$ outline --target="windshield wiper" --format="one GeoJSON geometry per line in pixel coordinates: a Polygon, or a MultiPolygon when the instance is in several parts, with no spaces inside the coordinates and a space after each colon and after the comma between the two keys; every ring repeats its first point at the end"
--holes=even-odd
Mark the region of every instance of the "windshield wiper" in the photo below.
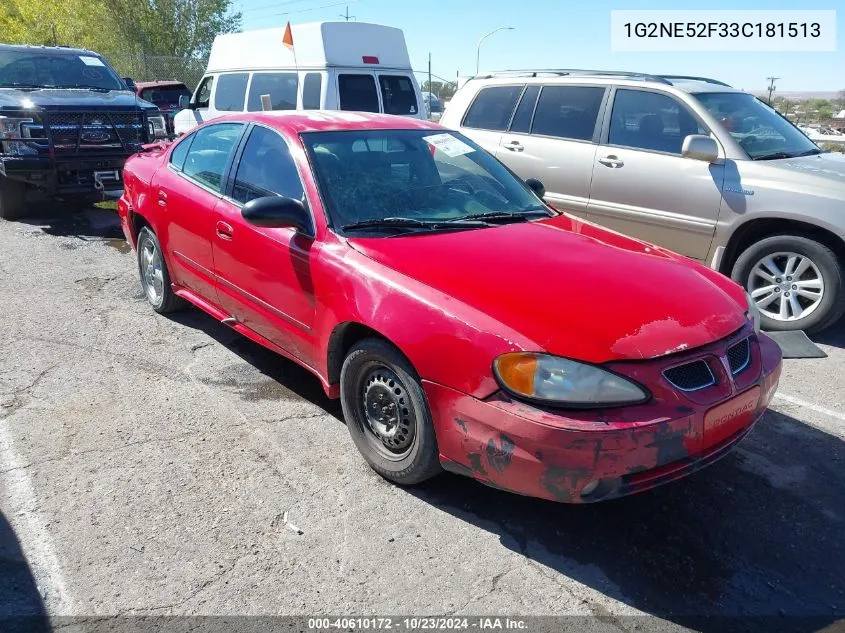
{"type": "Polygon", "coordinates": [[[820,154],[822,152],[816,148],[802,152],[794,153],[785,152],[781,151],[759,156],[753,158],[753,160],[769,160],[793,158],[820,154]]]}
{"type": "Polygon", "coordinates": [[[477,228],[487,226],[484,222],[465,222],[459,221],[454,224],[452,220],[448,222],[431,220],[427,221],[412,218],[396,217],[389,217],[385,218],[374,218],[342,226],[343,231],[370,228],[415,228],[435,230],[445,228],[477,228]]]}
{"type": "Polygon", "coordinates": [[[472,214],[451,220],[448,222],[459,222],[467,220],[481,220],[488,221],[507,220],[528,221],[531,216],[541,214],[548,217],[547,211],[544,208],[539,207],[530,209],[519,212],[494,211],[472,214]]]}
{"type": "Polygon", "coordinates": [[[10,83],[4,83],[0,84],[0,88],[5,88],[28,89],[42,89],[46,86],[41,85],[26,83],[12,82],[10,83]]]}
{"type": "Polygon", "coordinates": [[[73,89],[84,89],[92,91],[101,92],[108,92],[112,90],[112,89],[82,84],[67,84],[69,85],[55,86],[50,86],[50,88],[73,89]]]}

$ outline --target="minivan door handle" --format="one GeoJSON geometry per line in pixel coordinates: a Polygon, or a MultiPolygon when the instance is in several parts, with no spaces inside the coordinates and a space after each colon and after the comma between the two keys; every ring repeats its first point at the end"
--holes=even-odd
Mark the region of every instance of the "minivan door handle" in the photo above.
{"type": "Polygon", "coordinates": [[[231,241],[233,238],[233,227],[227,223],[222,221],[218,221],[216,225],[216,232],[219,237],[224,240],[231,241]]]}
{"type": "Polygon", "coordinates": [[[524,146],[517,140],[513,140],[505,144],[504,147],[509,150],[516,152],[520,152],[524,150],[524,146]]]}
{"type": "Polygon", "coordinates": [[[609,156],[599,158],[598,162],[606,166],[613,168],[620,168],[624,165],[624,161],[620,160],[617,156],[613,155],[607,155],[609,156]]]}

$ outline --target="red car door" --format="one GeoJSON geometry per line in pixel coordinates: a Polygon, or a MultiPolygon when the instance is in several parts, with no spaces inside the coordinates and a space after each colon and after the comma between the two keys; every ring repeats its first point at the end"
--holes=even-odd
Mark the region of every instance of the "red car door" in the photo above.
{"type": "Polygon", "coordinates": [[[255,198],[278,195],[304,200],[304,188],[294,160],[285,141],[278,132],[256,124],[250,131],[237,164],[232,169],[234,180],[231,198],[222,198],[214,210],[215,235],[212,244],[220,305],[241,323],[313,366],[314,350],[312,333],[316,309],[311,267],[316,247],[311,237],[288,228],[262,228],[246,223],[241,214],[242,205],[255,198]]]}
{"type": "Polygon", "coordinates": [[[211,241],[214,234],[213,211],[220,200],[224,176],[244,126],[240,123],[222,123],[203,128],[181,141],[171,154],[168,167],[157,171],[152,184],[152,193],[159,208],[157,232],[171,268],[170,272],[174,283],[187,288],[213,303],[217,303],[217,297],[211,241]]]}

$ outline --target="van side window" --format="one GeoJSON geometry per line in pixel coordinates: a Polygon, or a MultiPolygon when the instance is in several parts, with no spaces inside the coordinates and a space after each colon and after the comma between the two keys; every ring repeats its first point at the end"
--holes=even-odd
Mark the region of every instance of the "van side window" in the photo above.
{"type": "Polygon", "coordinates": [[[204,78],[196,90],[195,103],[197,108],[209,108],[210,100],[214,77],[213,75],[204,78]]]}
{"type": "Polygon", "coordinates": [[[201,128],[195,133],[184,164],[183,173],[197,182],[208,187],[217,192],[222,192],[222,177],[243,127],[242,123],[221,123],[201,128]]]}
{"type": "Polygon", "coordinates": [[[304,110],[317,109],[321,109],[322,75],[319,73],[307,73],[304,78],[303,83],[302,106],[304,110]]]}
{"type": "Polygon", "coordinates": [[[402,115],[417,114],[418,110],[418,106],[414,86],[411,80],[408,76],[398,76],[380,75],[379,80],[384,108],[384,113],[389,114],[402,115]]]}
{"type": "Polygon", "coordinates": [[[270,96],[272,110],[296,110],[298,79],[297,73],[255,73],[250,84],[248,102],[247,107],[248,111],[258,111],[262,110],[261,96],[266,94],[270,96]]]}
{"type": "Polygon", "coordinates": [[[379,113],[379,101],[374,76],[366,74],[342,74],[338,76],[340,110],[346,110],[379,113]]]}
{"type": "Polygon", "coordinates": [[[525,90],[512,120],[510,130],[511,132],[522,133],[529,133],[540,87],[536,85],[530,85],[525,90]]]}
{"type": "Polygon", "coordinates": [[[508,86],[497,86],[482,89],[476,97],[464,118],[463,127],[496,131],[503,131],[507,129],[509,123],[518,99],[523,90],[524,84],[508,86]]]}
{"type": "Polygon", "coordinates": [[[617,89],[614,101],[608,143],[640,149],[680,154],[685,136],[692,134],[709,134],[686,109],[673,98],[667,95],[648,91],[617,89]]]}
{"type": "Polygon", "coordinates": [[[544,86],[538,100],[531,133],[559,138],[589,141],[593,138],[601,104],[605,93],[605,87],[567,86],[544,86]]]}
{"type": "Polygon", "coordinates": [[[218,77],[217,86],[214,97],[214,108],[219,111],[243,111],[246,95],[246,89],[249,75],[246,73],[232,73],[228,74],[223,74],[218,77]]]}
{"type": "Polygon", "coordinates": [[[304,188],[294,161],[285,142],[278,133],[257,125],[252,130],[244,148],[237,170],[234,187],[233,198],[239,202],[245,203],[256,198],[276,195],[303,200],[304,188]]]}

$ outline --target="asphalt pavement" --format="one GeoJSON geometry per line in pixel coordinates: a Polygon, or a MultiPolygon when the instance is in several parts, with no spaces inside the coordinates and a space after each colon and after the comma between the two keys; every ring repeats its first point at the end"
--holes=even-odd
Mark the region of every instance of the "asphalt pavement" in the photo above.
{"type": "Polygon", "coordinates": [[[193,309],[168,317],[153,314],[143,299],[134,260],[110,211],[94,210],[78,215],[0,224],[0,614],[94,615],[465,614],[594,616],[615,630],[689,627],[713,631],[726,629],[722,615],[759,630],[817,630],[845,618],[845,387],[845,327],[814,337],[829,358],[787,361],[774,407],[738,449],[717,464],[686,479],[634,497],[592,506],[568,506],[511,495],[447,473],[410,490],[391,486],[369,469],[352,445],[337,403],[326,399],[315,377],[193,309]]]}

